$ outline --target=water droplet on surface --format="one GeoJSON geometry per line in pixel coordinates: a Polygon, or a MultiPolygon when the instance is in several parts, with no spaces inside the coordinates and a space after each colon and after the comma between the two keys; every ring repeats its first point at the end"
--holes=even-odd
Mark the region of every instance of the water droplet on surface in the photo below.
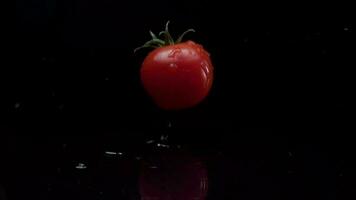
{"type": "Polygon", "coordinates": [[[177,68],[177,64],[173,63],[171,63],[168,65],[172,68],[177,68]]]}
{"type": "Polygon", "coordinates": [[[167,141],[168,139],[168,135],[161,135],[160,140],[163,141],[167,141]]]}
{"type": "Polygon", "coordinates": [[[164,144],[159,143],[158,142],[157,147],[169,148],[171,146],[164,144]]]}
{"type": "Polygon", "coordinates": [[[146,141],[146,144],[150,144],[154,143],[154,140],[150,140],[146,141]]]}
{"type": "Polygon", "coordinates": [[[105,154],[108,155],[117,155],[117,153],[116,152],[106,151],[105,154]]]}
{"type": "Polygon", "coordinates": [[[78,169],[83,170],[81,169],[85,169],[88,167],[83,163],[78,163],[78,165],[74,168],[78,169]]]}
{"type": "Polygon", "coordinates": [[[20,102],[16,102],[18,103],[15,103],[14,107],[15,109],[19,109],[21,107],[21,103],[20,102]]]}
{"type": "Polygon", "coordinates": [[[121,152],[107,151],[105,151],[105,155],[111,157],[118,157],[123,155],[123,153],[121,152]]]}
{"type": "Polygon", "coordinates": [[[172,50],[171,51],[168,55],[168,57],[173,58],[175,57],[183,51],[179,48],[176,48],[172,50]]]}
{"type": "Polygon", "coordinates": [[[188,45],[196,45],[196,43],[190,40],[190,41],[187,42],[188,45]]]}
{"type": "Polygon", "coordinates": [[[204,81],[205,85],[204,83],[205,88],[208,88],[210,83],[208,77],[208,72],[206,71],[208,71],[207,67],[202,67],[201,69],[201,73],[203,77],[204,81]]]}

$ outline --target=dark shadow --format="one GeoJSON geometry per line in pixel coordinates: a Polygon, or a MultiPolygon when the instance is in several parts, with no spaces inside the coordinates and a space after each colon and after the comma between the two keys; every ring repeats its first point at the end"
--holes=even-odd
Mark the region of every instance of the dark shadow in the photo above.
{"type": "Polygon", "coordinates": [[[3,187],[2,186],[1,184],[0,187],[0,200],[7,200],[7,199],[5,195],[5,191],[3,187]]]}

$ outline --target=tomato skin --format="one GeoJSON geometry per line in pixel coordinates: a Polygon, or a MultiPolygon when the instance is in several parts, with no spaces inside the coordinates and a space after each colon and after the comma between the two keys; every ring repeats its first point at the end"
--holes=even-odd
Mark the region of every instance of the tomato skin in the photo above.
{"type": "Polygon", "coordinates": [[[145,89],[159,107],[166,110],[175,110],[193,107],[203,100],[208,94],[211,88],[213,80],[213,66],[208,53],[204,50],[202,46],[191,41],[187,41],[187,42],[161,47],[154,50],[148,54],[143,63],[141,69],[141,79],[145,89]]]}

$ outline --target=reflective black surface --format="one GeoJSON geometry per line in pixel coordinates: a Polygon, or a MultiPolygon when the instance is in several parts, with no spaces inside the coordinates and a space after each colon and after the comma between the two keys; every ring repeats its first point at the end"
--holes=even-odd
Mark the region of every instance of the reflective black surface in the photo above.
{"type": "Polygon", "coordinates": [[[147,141],[160,139],[161,135],[169,135],[169,142],[180,146],[206,163],[209,177],[208,199],[342,199],[348,197],[351,187],[346,184],[351,176],[352,142],[351,133],[353,101],[353,55],[355,23],[352,19],[352,6],[344,4],[290,3],[280,4],[268,2],[264,4],[246,3],[191,1],[94,1],[16,0],[16,31],[10,41],[11,62],[3,65],[1,115],[5,117],[0,124],[1,170],[0,183],[5,190],[8,199],[59,199],[139,199],[138,182],[141,158],[152,153],[147,141]],[[148,39],[148,30],[160,31],[167,20],[171,20],[171,32],[177,34],[188,28],[195,28],[197,33],[189,35],[190,39],[202,44],[210,52],[215,68],[215,81],[210,95],[201,105],[188,110],[169,112],[159,110],[148,97],[141,86],[139,75],[140,64],[148,51],[133,53],[134,49],[148,39]]]}
{"type": "MultiPolygon", "coordinates": [[[[353,140],[347,141],[347,130],[338,128],[331,129],[304,129],[294,130],[287,128],[285,129],[236,129],[223,133],[216,129],[215,133],[223,134],[222,138],[216,135],[214,141],[200,140],[194,141],[187,139],[180,146],[203,161],[207,167],[209,182],[208,199],[300,199],[304,198],[327,199],[343,199],[350,195],[348,191],[353,187],[346,184],[351,179],[353,171],[351,165],[353,140]],[[329,132],[335,133],[330,136],[322,134],[329,132]]],[[[154,151],[138,139],[127,144],[123,144],[125,140],[120,137],[120,132],[110,135],[100,134],[89,136],[55,136],[51,135],[43,136],[15,136],[9,137],[8,161],[5,165],[7,169],[4,183],[9,199],[22,199],[28,197],[39,199],[138,199],[140,166],[154,151]]]]}

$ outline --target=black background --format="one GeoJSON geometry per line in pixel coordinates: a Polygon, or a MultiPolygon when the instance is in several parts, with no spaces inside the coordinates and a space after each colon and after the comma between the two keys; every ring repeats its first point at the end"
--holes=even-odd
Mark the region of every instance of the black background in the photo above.
{"type": "Polygon", "coordinates": [[[105,156],[104,151],[122,151],[131,156],[143,154],[145,141],[168,132],[171,142],[184,145],[190,152],[205,157],[209,172],[210,187],[208,199],[341,199],[349,197],[347,182],[351,172],[349,160],[351,156],[351,126],[353,80],[352,67],[354,23],[351,19],[352,6],[346,4],[308,3],[299,2],[279,3],[252,3],[215,1],[116,1],[110,0],[94,1],[16,0],[16,31],[12,38],[11,62],[5,65],[3,98],[6,102],[1,105],[6,117],[0,130],[2,134],[1,143],[4,148],[4,175],[1,181],[9,199],[134,199],[137,191],[135,166],[131,166],[132,174],[120,174],[123,165],[131,162],[124,158],[119,161],[105,156]],[[205,101],[196,107],[188,110],[170,112],[159,110],[146,94],[141,86],[139,75],[140,64],[148,51],[144,50],[135,54],[132,50],[149,39],[148,31],[160,32],[167,20],[171,21],[171,31],[174,36],[189,28],[194,28],[197,32],[186,37],[204,45],[210,53],[215,67],[215,79],[211,93],[205,101]],[[80,162],[86,163],[89,169],[80,171],[74,167],[80,162]],[[172,128],[167,127],[168,122],[172,122],[172,128]]]}

